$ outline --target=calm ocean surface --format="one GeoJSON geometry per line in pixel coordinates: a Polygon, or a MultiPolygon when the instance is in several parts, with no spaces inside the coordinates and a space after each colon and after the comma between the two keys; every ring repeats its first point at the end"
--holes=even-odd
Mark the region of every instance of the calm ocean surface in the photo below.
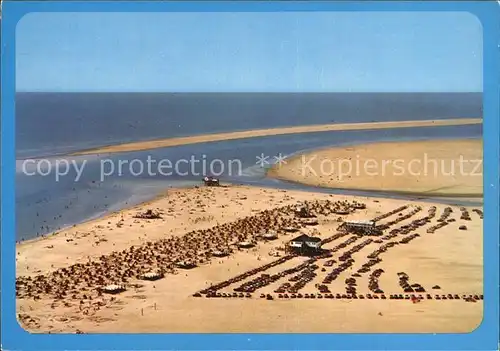
{"type": "Polygon", "coordinates": [[[440,119],[482,116],[482,94],[360,94],[356,93],[334,94],[200,94],[91,93],[18,93],[16,104],[16,152],[17,158],[16,191],[17,239],[26,239],[101,215],[110,210],[115,210],[147,200],[165,188],[193,184],[200,181],[202,168],[193,170],[183,169],[184,175],[166,176],[144,173],[135,177],[128,168],[101,181],[103,158],[116,165],[119,160],[141,160],[145,163],[148,156],[155,160],[167,159],[172,162],[192,157],[208,162],[216,158],[228,164],[229,160],[239,160],[242,171],[227,167],[221,179],[238,183],[302,189],[306,187],[264,178],[265,169],[256,164],[256,156],[263,154],[271,157],[279,154],[288,155],[305,150],[329,146],[388,140],[439,138],[481,138],[482,125],[419,128],[369,131],[322,132],[299,135],[288,135],[183,146],[123,154],[74,157],[60,156],[73,151],[110,144],[207,133],[313,124],[382,121],[440,119]],[[22,159],[46,157],[52,165],[63,159],[84,166],[80,179],[76,182],[74,169],[56,181],[54,170],[46,175],[27,176],[23,172],[22,159]]]}
{"type": "Polygon", "coordinates": [[[354,122],[438,119],[481,116],[482,94],[374,94],[370,93],[298,94],[273,93],[249,94],[196,94],[78,93],[18,93],[16,104],[17,142],[17,154],[19,158],[61,153],[93,147],[124,142],[229,131],[314,124],[354,122]]]}

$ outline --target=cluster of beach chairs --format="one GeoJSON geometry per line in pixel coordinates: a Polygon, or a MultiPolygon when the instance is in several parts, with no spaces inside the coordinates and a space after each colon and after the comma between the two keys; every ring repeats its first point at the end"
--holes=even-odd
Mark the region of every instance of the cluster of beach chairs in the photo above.
{"type": "Polygon", "coordinates": [[[346,288],[346,293],[352,295],[356,295],[357,291],[356,289],[357,285],[356,280],[354,277],[350,277],[345,280],[346,288]]]}
{"type": "Polygon", "coordinates": [[[428,215],[424,217],[414,220],[409,224],[401,226],[402,227],[392,229],[388,234],[384,235],[381,239],[384,240],[388,240],[395,237],[399,234],[405,235],[413,231],[414,231],[430,222],[435,216],[436,211],[436,207],[432,206],[428,211],[428,215]]]}
{"type": "Polygon", "coordinates": [[[399,284],[404,291],[405,293],[420,292],[425,292],[425,289],[419,284],[418,283],[410,284],[409,279],[409,275],[404,272],[399,272],[397,274],[399,278],[399,284]]]}
{"type": "Polygon", "coordinates": [[[244,280],[254,275],[284,263],[289,260],[296,256],[293,255],[287,255],[267,264],[257,268],[248,271],[235,277],[211,286],[208,288],[201,291],[200,293],[205,294],[212,293],[227,287],[233,284],[244,280]]]}
{"type": "Polygon", "coordinates": [[[341,273],[345,271],[349,268],[352,267],[355,261],[351,258],[350,258],[344,262],[341,263],[328,274],[326,276],[323,280],[322,284],[329,284],[336,280],[341,273]]]}
{"type": "Polygon", "coordinates": [[[296,275],[290,278],[289,281],[282,284],[273,292],[281,294],[284,293],[297,293],[316,277],[315,271],[320,267],[314,264],[311,264],[303,269],[296,275]],[[289,282],[295,282],[293,284],[289,282]]]}
{"type": "Polygon", "coordinates": [[[440,222],[445,222],[453,212],[453,209],[450,207],[446,207],[440,217],[437,221],[440,222]]]}
{"type": "Polygon", "coordinates": [[[460,219],[463,220],[471,221],[469,220],[471,220],[468,210],[464,207],[460,207],[461,215],[460,219]]]}
{"type": "Polygon", "coordinates": [[[373,218],[372,220],[373,222],[377,222],[381,220],[389,217],[405,210],[409,207],[408,205],[404,205],[386,213],[373,218]]]}
{"type": "Polygon", "coordinates": [[[316,284],[316,286],[319,292],[323,294],[331,293],[331,292],[328,286],[324,284],[316,284]]]}
{"type": "Polygon", "coordinates": [[[389,242],[382,245],[377,249],[371,253],[367,256],[368,258],[373,259],[377,258],[381,253],[385,252],[390,248],[398,244],[397,243],[397,242],[392,241],[394,242],[389,242]]]}
{"type": "Polygon", "coordinates": [[[273,291],[276,293],[283,293],[288,292],[288,291],[292,286],[293,285],[289,282],[284,282],[286,283],[281,284],[278,288],[273,291]]]}
{"type": "MultiPolygon", "coordinates": [[[[321,284],[315,285],[319,293],[300,293],[308,284],[317,278],[318,265],[314,264],[320,258],[314,258],[298,266],[274,275],[264,275],[250,282],[248,286],[253,287],[248,290],[244,289],[241,293],[252,293],[287,275],[282,273],[293,271],[298,273],[282,284],[270,294],[263,292],[259,297],[267,300],[284,299],[375,299],[412,300],[417,302],[423,299],[448,300],[459,299],[470,301],[477,301],[482,299],[482,295],[432,294],[420,294],[427,292],[419,283],[411,283],[407,274],[403,272],[398,273],[400,285],[403,290],[404,294],[385,294],[379,285],[379,279],[384,270],[380,268],[373,271],[369,277],[368,288],[372,293],[364,294],[359,294],[356,278],[370,271],[372,267],[382,262],[380,254],[399,244],[407,244],[421,235],[415,232],[397,241],[386,242],[368,256],[369,260],[365,263],[353,274],[345,280],[346,288],[345,293],[332,294],[328,286],[344,272],[348,271],[355,262],[352,255],[373,242],[382,243],[382,240],[374,240],[370,238],[344,252],[339,255],[340,265],[333,259],[328,259],[323,263],[323,267],[332,267],[332,271],[326,275],[321,284]],[[264,284],[258,282],[263,280],[264,284]]],[[[391,230],[390,234],[380,239],[387,240],[395,237],[399,234],[407,234],[429,223],[436,215],[436,206],[431,206],[426,215],[398,228],[391,230]]],[[[406,214],[401,214],[394,220],[386,224],[384,229],[389,229],[393,225],[409,218],[422,211],[422,207],[416,207],[406,214]]],[[[363,237],[354,235],[327,251],[331,254],[349,246],[363,237]]],[[[344,232],[339,232],[322,241],[322,244],[333,242],[349,234],[344,232]]],[[[406,204],[375,219],[386,218],[411,207],[406,204]]],[[[451,211],[445,209],[440,219],[444,219],[436,227],[444,226],[442,223],[449,223],[451,211]]],[[[321,268],[322,273],[327,269],[321,268]]]]}
{"type": "Polygon", "coordinates": [[[332,259],[329,260],[325,261],[324,266],[325,267],[329,267],[333,266],[334,263],[335,265],[336,261],[332,259]]]}
{"type": "Polygon", "coordinates": [[[201,297],[205,296],[207,298],[252,298],[252,294],[251,293],[235,292],[229,293],[231,292],[225,293],[227,292],[220,292],[212,291],[214,292],[209,292],[205,294],[198,292],[194,294],[193,293],[193,297],[201,297]]]}
{"type": "Polygon", "coordinates": [[[479,209],[473,209],[472,211],[476,213],[481,218],[479,219],[483,219],[483,211],[479,209]]]}
{"type": "MultiPolygon", "coordinates": [[[[349,233],[341,232],[339,233],[335,233],[334,235],[330,236],[329,237],[322,240],[321,241],[321,245],[323,245],[331,243],[331,242],[339,239],[347,235],[349,235],[349,233]]],[[[329,250],[332,252],[334,251],[329,250]]]]}
{"type": "Polygon", "coordinates": [[[290,279],[290,281],[295,282],[288,288],[288,292],[293,293],[297,293],[302,289],[309,283],[312,282],[317,275],[315,272],[319,267],[318,265],[314,264],[309,266],[298,274],[290,279]]]}
{"type": "Polygon", "coordinates": [[[344,248],[352,244],[361,238],[357,236],[352,236],[343,242],[337,245],[333,248],[329,250],[332,253],[338,252],[339,250],[344,248]]]}
{"type": "Polygon", "coordinates": [[[366,273],[370,271],[372,267],[376,265],[381,262],[382,262],[382,259],[378,257],[377,258],[371,259],[369,260],[361,266],[361,268],[357,270],[357,273],[366,273]]]}
{"type": "MultiPolygon", "coordinates": [[[[283,299],[325,299],[348,300],[358,299],[362,300],[366,299],[371,300],[425,300],[463,300],[469,302],[476,302],[484,299],[484,294],[433,294],[435,295],[429,294],[392,294],[374,293],[360,294],[338,293],[326,293],[263,293],[259,294],[259,298],[268,300],[283,299]]],[[[241,298],[250,299],[254,297],[252,293],[221,292],[205,295],[206,298],[224,298],[228,299],[235,298],[241,298]]],[[[195,293],[193,297],[204,297],[199,293],[195,293]]]]}
{"type": "MultiPolygon", "coordinates": [[[[419,295],[410,293],[423,293],[427,291],[418,283],[410,283],[408,275],[403,272],[399,272],[400,286],[406,294],[399,294],[385,295],[379,284],[379,277],[385,270],[377,268],[369,277],[369,288],[372,294],[358,294],[356,277],[361,277],[360,273],[368,273],[372,267],[383,261],[378,255],[399,244],[405,244],[420,236],[417,232],[398,240],[386,243],[367,256],[369,260],[365,263],[353,274],[345,280],[346,288],[345,294],[334,294],[330,292],[328,286],[344,272],[353,266],[354,262],[352,255],[375,241],[370,238],[339,255],[340,264],[336,265],[337,262],[333,259],[325,260],[323,267],[333,267],[332,271],[326,275],[321,284],[314,285],[320,293],[302,294],[300,291],[317,277],[316,271],[319,267],[314,262],[321,258],[314,258],[298,266],[274,275],[264,275],[248,283],[249,289],[245,289],[241,292],[251,293],[280,279],[292,271],[297,274],[274,290],[274,294],[278,295],[263,293],[259,296],[268,300],[281,299],[316,299],[326,298],[333,299],[394,299],[398,300],[441,299],[454,299],[458,296],[463,299],[481,300],[480,295],[476,295],[477,299],[472,295],[468,296],[453,295],[419,295]]],[[[402,226],[400,231],[391,232],[393,237],[399,234],[405,234],[407,229],[413,230],[428,223],[436,214],[436,206],[429,208],[427,216],[414,220],[410,225],[402,226]]],[[[361,238],[354,235],[328,251],[330,254],[351,245],[361,238]]],[[[323,243],[332,242],[348,234],[340,232],[322,241],[323,243]]],[[[423,210],[417,207],[410,212],[411,216],[405,215],[398,216],[407,219],[423,210]]],[[[392,215],[410,207],[402,206],[390,212],[392,215]]],[[[401,221],[397,220],[392,225],[401,221]]],[[[446,208],[443,214],[447,213],[446,208]]],[[[323,273],[326,268],[322,268],[323,273]]],[[[440,223],[449,223],[445,221],[440,223]]]]}
{"type": "Polygon", "coordinates": [[[435,232],[435,231],[448,225],[450,223],[448,222],[439,222],[439,223],[428,228],[426,232],[430,234],[436,233],[435,232]]]}
{"type": "Polygon", "coordinates": [[[375,269],[377,270],[373,271],[369,278],[368,288],[373,292],[376,293],[382,294],[384,293],[382,289],[380,289],[379,283],[379,279],[383,272],[385,271],[382,269],[375,269]]]}
{"type": "Polygon", "coordinates": [[[339,214],[346,215],[351,213],[358,209],[365,209],[366,205],[363,203],[355,201],[350,202],[348,201],[336,201],[327,200],[323,201],[305,201],[295,209],[299,211],[297,215],[306,217],[314,217],[320,215],[327,216],[333,214],[339,214]]]}
{"type": "Polygon", "coordinates": [[[350,249],[343,253],[339,258],[340,261],[345,261],[352,257],[353,254],[358,252],[366,246],[373,242],[373,239],[368,238],[361,243],[354,246],[350,249]]]}
{"type": "Polygon", "coordinates": [[[248,292],[252,293],[261,288],[269,285],[281,279],[286,276],[296,273],[308,268],[317,259],[313,258],[307,261],[296,266],[292,268],[286,269],[278,273],[271,275],[267,274],[263,274],[256,278],[241,285],[233,290],[237,292],[248,292]]]}
{"type": "Polygon", "coordinates": [[[420,234],[416,233],[414,233],[404,238],[399,241],[400,244],[407,244],[418,237],[420,237],[420,234]]]}
{"type": "Polygon", "coordinates": [[[409,213],[402,215],[400,212],[400,215],[395,219],[384,224],[377,226],[378,229],[383,230],[387,229],[391,226],[398,223],[410,218],[422,210],[423,209],[419,206],[412,209],[409,213]]]}
{"type": "Polygon", "coordinates": [[[380,239],[384,240],[388,240],[394,238],[399,234],[401,229],[399,228],[394,228],[387,234],[381,237],[380,239]]]}

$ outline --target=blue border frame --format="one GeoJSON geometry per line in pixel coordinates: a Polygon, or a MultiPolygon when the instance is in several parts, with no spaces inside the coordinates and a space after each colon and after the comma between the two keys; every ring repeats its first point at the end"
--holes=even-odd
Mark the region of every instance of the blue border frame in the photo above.
{"type": "Polygon", "coordinates": [[[1,262],[2,266],[1,287],[1,347],[6,350],[80,350],[99,349],[103,350],[160,349],[216,349],[220,350],[251,349],[284,350],[300,349],[319,350],[326,349],[361,350],[379,349],[392,350],[414,349],[427,350],[498,350],[499,282],[499,158],[499,68],[500,64],[499,45],[500,13],[497,1],[459,2],[397,2],[324,2],[320,1],[296,2],[245,2],[241,1],[227,2],[108,2],[55,2],[44,1],[40,2],[3,2],[1,81],[2,88],[1,151],[1,262]],[[20,327],[16,320],[15,295],[15,212],[15,178],[13,170],[15,166],[14,110],[15,104],[15,31],[18,21],[28,12],[64,12],[68,11],[109,12],[154,12],[163,11],[186,12],[220,12],[323,11],[466,11],[476,15],[483,25],[484,71],[484,188],[484,225],[485,231],[484,254],[484,316],[482,324],[473,332],[466,334],[234,334],[109,334],[103,335],[49,334],[29,334],[20,327]]]}

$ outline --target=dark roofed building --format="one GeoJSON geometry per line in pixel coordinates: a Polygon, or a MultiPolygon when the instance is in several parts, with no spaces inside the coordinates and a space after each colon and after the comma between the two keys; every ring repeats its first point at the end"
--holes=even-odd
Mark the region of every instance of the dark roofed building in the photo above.
{"type": "Polygon", "coordinates": [[[313,256],[321,253],[321,239],[317,237],[312,237],[305,234],[303,234],[291,240],[288,245],[288,250],[294,253],[301,255],[309,256],[313,256]]]}

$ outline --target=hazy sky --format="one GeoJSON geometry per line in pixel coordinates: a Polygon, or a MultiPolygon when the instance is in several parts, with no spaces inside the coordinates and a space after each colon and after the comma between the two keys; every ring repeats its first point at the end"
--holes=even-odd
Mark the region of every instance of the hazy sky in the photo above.
{"type": "Polygon", "coordinates": [[[17,91],[212,91],[368,91],[482,91],[482,30],[478,19],[466,13],[261,13],[35,13],[25,16],[16,27],[17,91]]]}

